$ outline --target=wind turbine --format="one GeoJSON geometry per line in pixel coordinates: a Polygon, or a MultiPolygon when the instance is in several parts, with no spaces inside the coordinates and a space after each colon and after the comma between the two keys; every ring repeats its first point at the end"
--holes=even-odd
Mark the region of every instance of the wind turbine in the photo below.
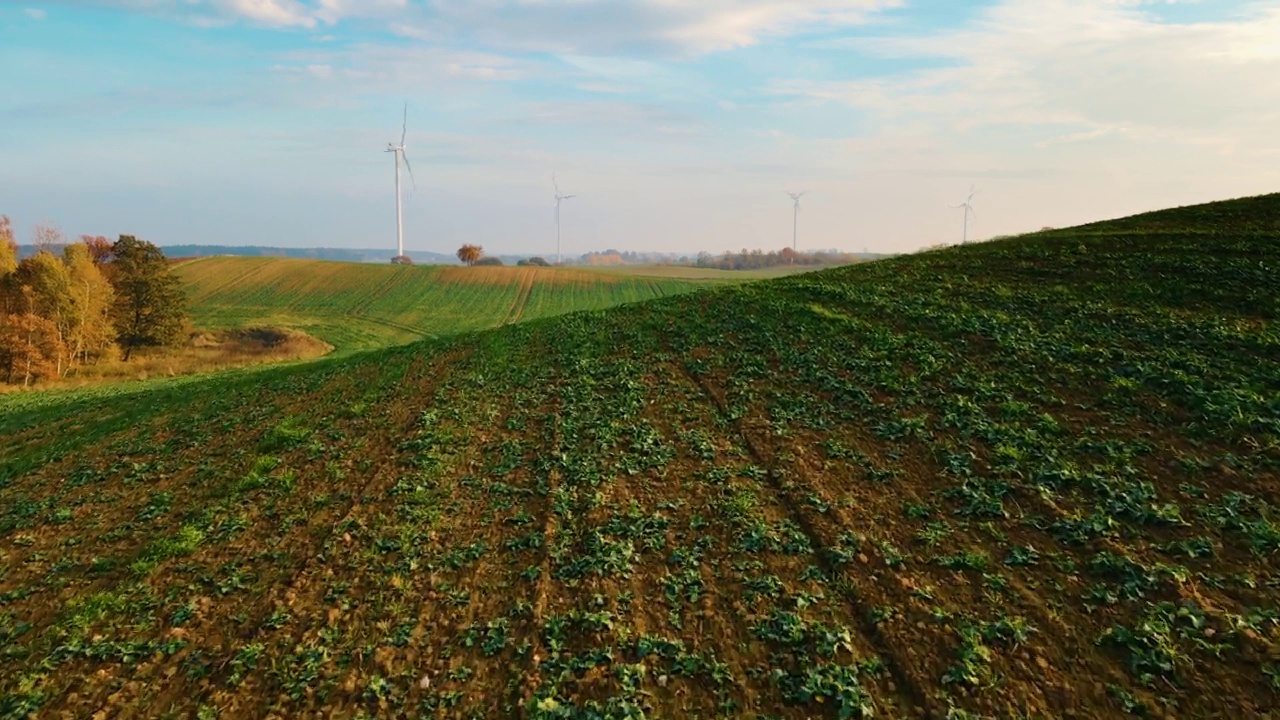
{"type": "Polygon", "coordinates": [[[973,210],[972,201],[977,192],[971,184],[971,189],[969,194],[965,201],[959,204],[951,205],[952,208],[964,208],[964,229],[962,237],[962,244],[967,243],[967,231],[971,212],[976,218],[976,212],[973,210]]]}
{"type": "Polygon", "coordinates": [[[787,192],[793,201],[793,255],[797,250],[797,240],[798,214],[800,210],[800,198],[807,194],[807,190],[798,193],[794,192],[787,192]]]}
{"type": "Polygon", "coordinates": [[[561,232],[560,209],[562,201],[576,197],[576,195],[561,195],[554,171],[552,175],[556,203],[555,208],[555,216],[557,231],[557,265],[561,264],[561,232]]]}
{"type": "Polygon", "coordinates": [[[407,102],[404,109],[404,117],[400,144],[396,145],[389,142],[385,151],[394,154],[395,164],[396,219],[397,231],[397,259],[404,256],[402,210],[402,199],[400,173],[400,164],[402,160],[409,173],[414,189],[416,189],[416,181],[413,176],[411,166],[407,158],[405,141],[407,134],[407,102]]]}

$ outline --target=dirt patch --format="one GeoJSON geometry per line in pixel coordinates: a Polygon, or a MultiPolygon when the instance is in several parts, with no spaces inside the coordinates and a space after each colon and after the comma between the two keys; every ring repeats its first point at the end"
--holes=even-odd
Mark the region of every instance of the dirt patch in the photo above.
{"type": "Polygon", "coordinates": [[[192,332],[185,346],[178,350],[158,351],[140,358],[139,364],[152,367],[161,372],[183,373],[215,368],[315,358],[326,354],[334,349],[331,345],[300,330],[265,326],[256,327],[192,332]]]}

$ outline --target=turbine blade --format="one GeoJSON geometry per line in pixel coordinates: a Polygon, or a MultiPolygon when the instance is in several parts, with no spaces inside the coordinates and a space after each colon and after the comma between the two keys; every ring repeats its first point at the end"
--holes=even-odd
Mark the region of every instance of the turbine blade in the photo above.
{"type": "Polygon", "coordinates": [[[402,130],[402,136],[400,146],[404,147],[407,134],[407,101],[404,107],[404,114],[402,130]]]}
{"type": "Polygon", "coordinates": [[[553,184],[555,191],[556,196],[559,197],[560,193],[556,176],[556,174],[553,170],[552,176],[553,184]]]}
{"type": "Polygon", "coordinates": [[[576,195],[565,195],[567,196],[562,196],[562,199],[571,199],[577,197],[576,195]]]}
{"type": "Polygon", "coordinates": [[[409,174],[411,179],[411,183],[415,191],[416,189],[416,180],[413,173],[412,169],[407,157],[407,155],[402,149],[401,154],[404,161],[409,174]]]}

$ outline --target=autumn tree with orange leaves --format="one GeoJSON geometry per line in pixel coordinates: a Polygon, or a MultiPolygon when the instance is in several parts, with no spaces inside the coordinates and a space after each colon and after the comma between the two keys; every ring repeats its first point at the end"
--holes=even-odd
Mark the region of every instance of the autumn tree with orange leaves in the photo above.
{"type": "Polygon", "coordinates": [[[81,242],[87,249],[92,262],[100,267],[109,262],[112,256],[112,250],[113,242],[104,236],[80,235],[81,242]]]}
{"type": "Polygon", "coordinates": [[[457,252],[458,259],[469,266],[473,265],[483,257],[483,247],[469,244],[464,244],[457,252]]]}
{"type": "Polygon", "coordinates": [[[115,244],[101,236],[81,236],[81,242],[69,244],[55,225],[41,224],[32,235],[37,252],[19,261],[12,224],[7,216],[0,215],[0,381],[28,386],[36,382],[64,378],[81,364],[117,358],[122,347],[126,360],[135,347],[176,343],[184,337],[185,298],[162,252],[152,244],[124,235],[115,244]]]}

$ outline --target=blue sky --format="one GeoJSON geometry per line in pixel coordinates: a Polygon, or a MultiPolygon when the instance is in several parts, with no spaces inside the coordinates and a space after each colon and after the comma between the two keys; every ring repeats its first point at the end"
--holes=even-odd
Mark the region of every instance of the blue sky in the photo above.
{"type": "Polygon", "coordinates": [[[971,236],[984,237],[1076,223],[1166,206],[1280,190],[1280,2],[1143,2],[1139,0],[996,0],[978,3],[891,0],[95,0],[0,3],[0,212],[12,215],[24,241],[36,222],[55,222],[67,235],[133,233],[157,242],[389,248],[395,244],[391,156],[381,152],[398,134],[402,104],[409,103],[409,153],[417,183],[405,196],[406,246],[449,253],[464,241],[483,244],[490,253],[549,252],[554,248],[551,171],[575,198],[563,209],[566,253],[608,248],[683,252],[784,246],[792,233],[789,190],[807,190],[800,217],[801,247],[896,252],[960,239],[961,214],[948,206],[979,187],[971,236]]]}

